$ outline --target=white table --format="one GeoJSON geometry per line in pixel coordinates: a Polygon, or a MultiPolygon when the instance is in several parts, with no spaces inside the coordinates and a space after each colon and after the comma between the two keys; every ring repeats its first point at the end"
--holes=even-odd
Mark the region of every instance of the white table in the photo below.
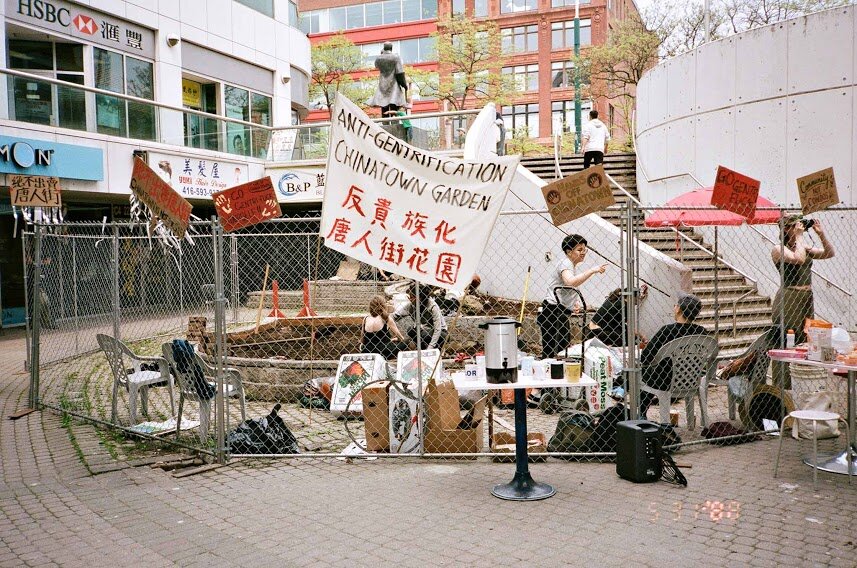
{"type": "MultiPolygon", "coordinates": [[[[788,363],[797,363],[841,373],[847,373],[847,420],[850,430],[850,439],[845,450],[832,455],[820,456],[816,464],[809,456],[803,460],[806,464],[823,471],[848,475],[848,452],[852,451],[852,455],[857,455],[857,432],[855,432],[855,391],[857,380],[857,366],[836,362],[821,362],[808,360],[804,358],[787,356],[779,352],[773,353],[768,353],[771,360],[788,363]]],[[[857,473],[857,465],[852,463],[852,473],[857,473]]]]}
{"type": "Polygon", "coordinates": [[[570,383],[565,380],[545,379],[537,380],[530,376],[519,376],[516,383],[488,383],[486,379],[466,380],[463,373],[452,373],[452,379],[458,391],[496,389],[505,390],[514,389],[516,456],[516,473],[511,482],[494,486],[491,493],[500,499],[523,501],[546,499],[554,495],[557,490],[551,485],[534,481],[529,471],[526,412],[527,408],[525,389],[530,388],[540,389],[570,387],[589,387],[597,385],[596,381],[581,372],[580,382],[570,383]]]}

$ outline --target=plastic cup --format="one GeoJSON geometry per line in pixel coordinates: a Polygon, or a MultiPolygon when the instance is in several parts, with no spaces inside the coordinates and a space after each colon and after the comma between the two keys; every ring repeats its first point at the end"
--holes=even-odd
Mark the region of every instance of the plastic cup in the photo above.
{"type": "Polygon", "coordinates": [[[521,376],[532,376],[534,367],[534,357],[530,356],[526,356],[521,359],[521,376]]]}
{"type": "Polygon", "coordinates": [[[566,362],[564,366],[564,375],[567,382],[576,384],[580,382],[581,374],[581,365],[580,361],[575,361],[571,362],[566,362]]]}

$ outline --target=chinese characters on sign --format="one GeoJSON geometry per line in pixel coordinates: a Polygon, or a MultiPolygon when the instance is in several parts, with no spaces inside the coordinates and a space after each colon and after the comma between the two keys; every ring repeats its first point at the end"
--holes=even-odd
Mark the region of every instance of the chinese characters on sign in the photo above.
{"type": "Polygon", "coordinates": [[[216,193],[212,195],[217,213],[224,231],[229,232],[273,218],[279,217],[281,212],[270,177],[263,178],[216,193]]]}
{"type": "Polygon", "coordinates": [[[173,232],[179,240],[183,237],[189,224],[189,217],[193,206],[174,190],[153,170],[139,158],[135,158],[130,187],[134,195],[151,210],[153,216],[159,218],[167,228],[173,232]]]}
{"type": "Polygon", "coordinates": [[[798,190],[803,213],[810,214],[822,210],[839,203],[839,199],[834,176],[833,168],[828,168],[797,179],[798,190]]]}
{"type": "Polygon", "coordinates": [[[614,204],[615,200],[602,165],[597,165],[546,185],[541,189],[554,225],[558,226],[591,213],[601,211],[614,204]]]}
{"type": "Polygon", "coordinates": [[[186,198],[207,199],[211,198],[212,194],[249,181],[249,170],[247,164],[194,157],[170,155],[149,152],[149,161],[162,179],[175,188],[177,192],[186,198]]]}
{"type": "Polygon", "coordinates": [[[61,207],[61,194],[59,178],[53,177],[21,175],[8,175],[8,182],[12,205],[19,207],[61,207]]]}
{"type": "Polygon", "coordinates": [[[711,205],[737,214],[749,219],[754,216],[760,187],[760,182],[719,165],[717,172],[716,179],[712,194],[711,205]]]}
{"type": "Polygon", "coordinates": [[[409,145],[383,130],[347,98],[338,95],[333,111],[323,204],[321,230],[326,246],[372,266],[432,285],[462,291],[473,276],[518,164],[518,157],[497,157],[484,161],[465,161],[429,153],[409,145]]]}

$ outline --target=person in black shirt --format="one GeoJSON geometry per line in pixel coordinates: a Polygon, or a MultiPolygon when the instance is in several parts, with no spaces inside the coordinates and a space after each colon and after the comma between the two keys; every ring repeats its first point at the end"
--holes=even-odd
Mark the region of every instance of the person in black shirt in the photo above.
{"type": "MultiPolygon", "coordinates": [[[[624,320],[622,294],[621,288],[617,288],[610,293],[595,313],[589,325],[592,335],[609,347],[623,347],[626,343],[626,331],[627,327],[624,320]]],[[[643,284],[640,289],[639,299],[644,300],[647,295],[647,285],[643,284]]],[[[644,338],[638,331],[636,335],[638,341],[644,338]]]]}
{"type": "MultiPolygon", "coordinates": [[[[658,390],[664,390],[668,388],[672,377],[672,361],[668,359],[662,361],[657,365],[652,364],[659,349],[674,339],[690,335],[708,334],[705,328],[693,322],[699,314],[702,308],[702,302],[697,296],[689,294],[679,293],[679,297],[674,307],[674,315],[676,323],[667,324],[659,329],[641,352],[640,362],[642,371],[642,382],[651,388],[658,390]]],[[[657,397],[652,393],[640,391],[640,416],[644,418],[649,407],[657,397]]]]}

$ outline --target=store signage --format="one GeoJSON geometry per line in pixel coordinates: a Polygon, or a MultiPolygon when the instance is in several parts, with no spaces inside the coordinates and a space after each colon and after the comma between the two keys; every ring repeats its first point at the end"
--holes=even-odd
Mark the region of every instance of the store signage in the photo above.
{"type": "Polygon", "coordinates": [[[61,207],[61,198],[60,179],[53,177],[18,175],[9,175],[7,181],[9,187],[12,206],[21,207],[61,207]]]}
{"type": "Polygon", "coordinates": [[[190,107],[196,109],[201,109],[201,84],[195,81],[182,78],[182,96],[183,106],[190,107]]]}
{"type": "Polygon", "coordinates": [[[193,156],[170,155],[149,152],[149,162],[160,177],[185,198],[206,199],[211,199],[212,194],[249,181],[249,167],[244,163],[210,159],[193,156]]]}
{"type": "Polygon", "coordinates": [[[231,232],[270,219],[278,217],[282,214],[274,192],[274,188],[269,177],[265,177],[216,193],[212,196],[219,219],[225,232],[231,232]]]}
{"type": "Polygon", "coordinates": [[[808,214],[823,210],[840,202],[836,186],[833,168],[831,167],[802,177],[797,179],[798,190],[803,213],[808,214]]]}
{"type": "Polygon", "coordinates": [[[153,31],[122,19],[62,0],[6,0],[6,19],[14,20],[58,32],[90,42],[153,59],[155,54],[155,36],[153,31]]]}
{"type": "Polygon", "coordinates": [[[748,219],[752,218],[755,214],[760,187],[759,181],[719,165],[717,172],[711,200],[711,205],[740,215],[748,219]]]}
{"type": "Polygon", "coordinates": [[[278,200],[283,203],[314,202],[321,202],[324,195],[326,177],[324,167],[314,167],[270,168],[265,171],[270,177],[276,189],[278,200]]]}
{"type": "Polygon", "coordinates": [[[101,149],[39,140],[18,138],[0,135],[0,173],[34,175],[71,179],[100,181],[104,179],[103,166],[103,154],[101,149]]]}
{"type": "Polygon", "coordinates": [[[597,165],[546,185],[541,189],[554,225],[558,226],[591,213],[602,211],[615,203],[615,199],[605,174],[603,166],[597,165]]]}
{"type": "Polygon", "coordinates": [[[189,224],[189,219],[192,205],[174,190],[153,170],[141,158],[135,158],[130,184],[130,188],[136,198],[142,202],[151,212],[152,216],[157,218],[180,239],[183,238],[189,224]]]}

